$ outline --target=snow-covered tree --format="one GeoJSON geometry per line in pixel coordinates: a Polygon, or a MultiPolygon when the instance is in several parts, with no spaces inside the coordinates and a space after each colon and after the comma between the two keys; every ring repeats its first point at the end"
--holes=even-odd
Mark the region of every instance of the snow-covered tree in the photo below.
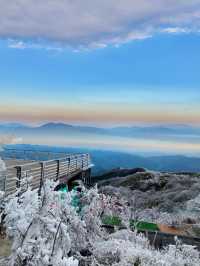
{"type": "Polygon", "coordinates": [[[44,184],[41,196],[38,195],[37,190],[31,190],[30,188],[18,197],[14,194],[6,205],[5,210],[6,216],[5,220],[7,229],[7,234],[13,239],[12,254],[10,260],[10,265],[74,265],[72,266],[78,265],[76,260],[67,255],[77,249],[78,250],[84,246],[86,233],[85,230],[85,224],[78,216],[75,209],[71,205],[71,197],[70,193],[64,193],[54,191],[55,184],[49,181],[44,184]]]}
{"type": "Polygon", "coordinates": [[[0,202],[3,197],[4,195],[4,183],[5,175],[6,167],[4,162],[0,157],[0,202]]]}
{"type": "Polygon", "coordinates": [[[127,230],[121,230],[109,236],[108,240],[104,240],[94,243],[94,259],[95,263],[92,265],[101,265],[130,266],[134,265],[141,266],[181,266],[186,265],[191,266],[195,266],[199,265],[200,261],[199,257],[199,253],[194,247],[182,244],[177,241],[177,245],[170,245],[165,249],[161,251],[156,250],[149,246],[147,239],[143,236],[127,230]]]}
{"type": "Polygon", "coordinates": [[[118,231],[112,234],[107,233],[101,226],[101,219],[104,214],[119,215],[124,215],[128,218],[130,214],[124,209],[129,209],[125,202],[115,197],[107,196],[102,193],[99,193],[97,187],[92,188],[88,190],[84,188],[82,192],[75,191],[69,192],[53,191],[57,184],[52,181],[46,180],[43,185],[40,196],[37,190],[31,190],[28,185],[26,192],[17,191],[17,194],[12,196],[6,204],[5,209],[6,216],[5,221],[7,229],[7,235],[13,240],[12,253],[7,264],[11,266],[21,266],[25,265],[30,266],[77,266],[81,265],[90,266],[158,266],[195,266],[200,265],[199,253],[194,247],[181,244],[177,239],[175,245],[171,245],[162,251],[156,250],[150,246],[149,242],[143,235],[129,229],[118,231]],[[74,204],[74,197],[81,199],[78,205],[74,204]]]}
{"type": "MultiPolygon", "coordinates": [[[[5,177],[6,167],[5,163],[1,158],[0,156],[0,207],[1,209],[2,200],[4,196],[4,187],[5,177]]],[[[2,146],[3,142],[0,138],[0,151],[2,150],[2,146]]],[[[1,222],[1,218],[0,220],[1,222]]]]}

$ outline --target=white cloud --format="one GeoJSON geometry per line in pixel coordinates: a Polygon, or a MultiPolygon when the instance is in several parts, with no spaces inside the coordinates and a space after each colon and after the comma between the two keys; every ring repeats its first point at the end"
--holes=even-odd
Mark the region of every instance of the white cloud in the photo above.
{"type": "Polygon", "coordinates": [[[169,27],[168,28],[164,28],[164,29],[160,31],[162,32],[172,34],[188,33],[192,32],[191,31],[190,29],[178,27],[169,27]]]}
{"type": "Polygon", "coordinates": [[[159,31],[167,33],[187,33],[189,31],[199,31],[200,25],[200,0],[102,0],[47,0],[43,1],[37,0],[0,0],[0,38],[10,38],[18,40],[9,45],[12,48],[24,49],[27,48],[43,48],[38,43],[45,41],[50,41],[56,44],[56,47],[66,46],[70,46],[76,49],[83,47],[105,47],[110,44],[117,45],[129,41],[148,38],[159,31]],[[30,44],[30,40],[37,44],[30,44]]]}
{"type": "Polygon", "coordinates": [[[23,49],[27,48],[24,42],[22,41],[11,41],[8,46],[10,48],[19,49],[23,49]]]}
{"type": "Polygon", "coordinates": [[[9,39],[8,42],[8,47],[14,49],[41,49],[58,51],[58,52],[62,51],[62,47],[60,46],[51,45],[51,46],[48,44],[43,43],[41,44],[37,42],[37,43],[30,42],[30,41],[25,42],[20,40],[21,41],[9,39]]]}

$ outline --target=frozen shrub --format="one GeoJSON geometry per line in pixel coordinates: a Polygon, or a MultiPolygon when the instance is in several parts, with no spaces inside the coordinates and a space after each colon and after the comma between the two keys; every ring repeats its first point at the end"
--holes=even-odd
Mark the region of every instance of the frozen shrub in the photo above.
{"type": "Polygon", "coordinates": [[[73,198],[79,192],[70,192],[66,193],[54,191],[55,183],[51,181],[46,181],[39,196],[37,190],[32,191],[28,188],[23,194],[18,192],[18,198],[14,194],[5,206],[7,234],[13,240],[12,253],[9,260],[6,264],[12,266],[20,266],[24,265],[31,266],[76,266],[80,265],[95,266],[181,266],[185,265],[190,266],[200,266],[199,252],[194,247],[181,244],[177,239],[176,245],[170,245],[165,250],[159,251],[154,249],[149,245],[149,241],[142,235],[128,229],[118,231],[110,235],[101,228],[101,218],[103,214],[123,214],[127,220],[130,215],[126,201],[121,200],[117,197],[107,196],[98,192],[97,186],[88,190],[85,189],[80,201],[81,209],[73,205],[73,198]]]}

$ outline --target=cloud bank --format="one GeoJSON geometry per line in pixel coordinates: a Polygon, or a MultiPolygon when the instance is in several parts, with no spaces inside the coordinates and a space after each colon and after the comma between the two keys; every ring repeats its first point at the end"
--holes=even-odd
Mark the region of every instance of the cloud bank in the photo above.
{"type": "Polygon", "coordinates": [[[117,45],[129,41],[148,38],[158,32],[170,34],[178,33],[199,32],[200,26],[200,0],[116,0],[47,0],[43,1],[39,0],[0,0],[0,38],[8,38],[16,40],[16,43],[12,43],[12,48],[26,48],[24,41],[35,41],[39,43],[45,41],[50,41],[57,45],[70,46],[74,48],[87,47],[91,48],[102,47],[109,45],[117,45]]]}

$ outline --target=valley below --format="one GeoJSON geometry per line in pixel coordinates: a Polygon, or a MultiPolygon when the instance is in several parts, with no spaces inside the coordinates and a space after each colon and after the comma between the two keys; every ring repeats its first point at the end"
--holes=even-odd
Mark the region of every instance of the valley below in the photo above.
{"type": "Polygon", "coordinates": [[[186,225],[190,225],[186,234],[191,236],[200,237],[200,230],[199,226],[200,218],[200,174],[196,173],[173,173],[149,171],[142,168],[136,168],[134,169],[115,169],[103,175],[96,177],[100,191],[107,195],[111,195],[124,200],[133,210],[133,219],[147,221],[179,227],[186,225]]]}

